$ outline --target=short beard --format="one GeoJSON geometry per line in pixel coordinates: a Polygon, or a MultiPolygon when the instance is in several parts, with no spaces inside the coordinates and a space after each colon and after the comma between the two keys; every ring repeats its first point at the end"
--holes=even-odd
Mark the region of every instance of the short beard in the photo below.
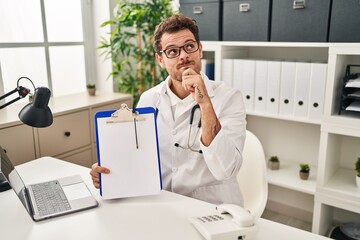
{"type": "Polygon", "coordinates": [[[180,75],[179,77],[175,76],[175,77],[170,76],[173,81],[176,81],[181,83],[183,80],[182,81],[182,76],[180,75]]]}

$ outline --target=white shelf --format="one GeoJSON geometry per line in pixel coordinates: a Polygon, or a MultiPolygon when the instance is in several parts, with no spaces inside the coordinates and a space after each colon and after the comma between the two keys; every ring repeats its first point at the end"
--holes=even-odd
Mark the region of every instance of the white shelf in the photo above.
{"type": "Polygon", "coordinates": [[[322,187],[319,187],[318,191],[325,194],[329,195],[331,197],[339,199],[346,199],[347,202],[352,202],[360,208],[360,189],[356,186],[355,177],[355,172],[356,171],[342,168],[337,170],[333,177],[322,187]]]}
{"type": "Polygon", "coordinates": [[[293,116],[283,116],[279,115],[271,114],[264,112],[247,111],[247,115],[256,116],[262,117],[275,119],[289,121],[304,123],[309,124],[320,125],[322,121],[318,120],[312,120],[304,118],[297,118],[293,116]]]}
{"type": "Polygon", "coordinates": [[[360,118],[357,118],[345,116],[332,116],[324,120],[324,121],[321,127],[322,130],[330,133],[346,135],[349,136],[360,137],[360,118]]]}
{"type": "Polygon", "coordinates": [[[274,185],[305,193],[312,195],[314,195],[316,190],[317,168],[314,166],[310,166],[311,170],[310,171],[310,175],[308,180],[304,180],[300,179],[299,174],[299,163],[280,161],[280,170],[273,170],[267,169],[267,175],[268,183],[274,185]]]}

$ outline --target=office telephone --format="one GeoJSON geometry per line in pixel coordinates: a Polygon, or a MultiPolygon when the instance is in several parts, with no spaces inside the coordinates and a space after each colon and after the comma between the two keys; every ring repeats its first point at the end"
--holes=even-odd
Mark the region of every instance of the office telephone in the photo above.
{"type": "Polygon", "coordinates": [[[189,220],[199,232],[203,235],[206,240],[234,240],[245,239],[246,235],[255,232],[257,229],[254,218],[249,211],[239,206],[231,204],[222,204],[216,207],[218,213],[203,216],[195,217],[190,218],[189,220]]]}

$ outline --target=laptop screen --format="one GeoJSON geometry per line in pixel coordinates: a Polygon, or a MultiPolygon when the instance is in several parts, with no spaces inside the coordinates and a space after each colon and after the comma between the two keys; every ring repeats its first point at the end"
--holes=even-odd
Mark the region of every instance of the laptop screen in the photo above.
{"type": "Polygon", "coordinates": [[[9,159],[7,155],[0,145],[0,160],[1,158],[0,164],[0,168],[5,177],[8,181],[10,185],[17,195],[29,213],[30,214],[31,214],[31,210],[26,197],[26,190],[25,185],[20,176],[9,159]]]}

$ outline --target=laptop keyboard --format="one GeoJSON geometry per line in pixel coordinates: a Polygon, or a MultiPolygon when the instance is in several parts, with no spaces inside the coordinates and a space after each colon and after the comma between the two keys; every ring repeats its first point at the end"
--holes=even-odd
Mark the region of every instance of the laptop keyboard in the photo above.
{"type": "Polygon", "coordinates": [[[56,213],[71,209],[70,205],[58,181],[57,180],[44,183],[32,185],[32,189],[40,216],[56,213]]]}

